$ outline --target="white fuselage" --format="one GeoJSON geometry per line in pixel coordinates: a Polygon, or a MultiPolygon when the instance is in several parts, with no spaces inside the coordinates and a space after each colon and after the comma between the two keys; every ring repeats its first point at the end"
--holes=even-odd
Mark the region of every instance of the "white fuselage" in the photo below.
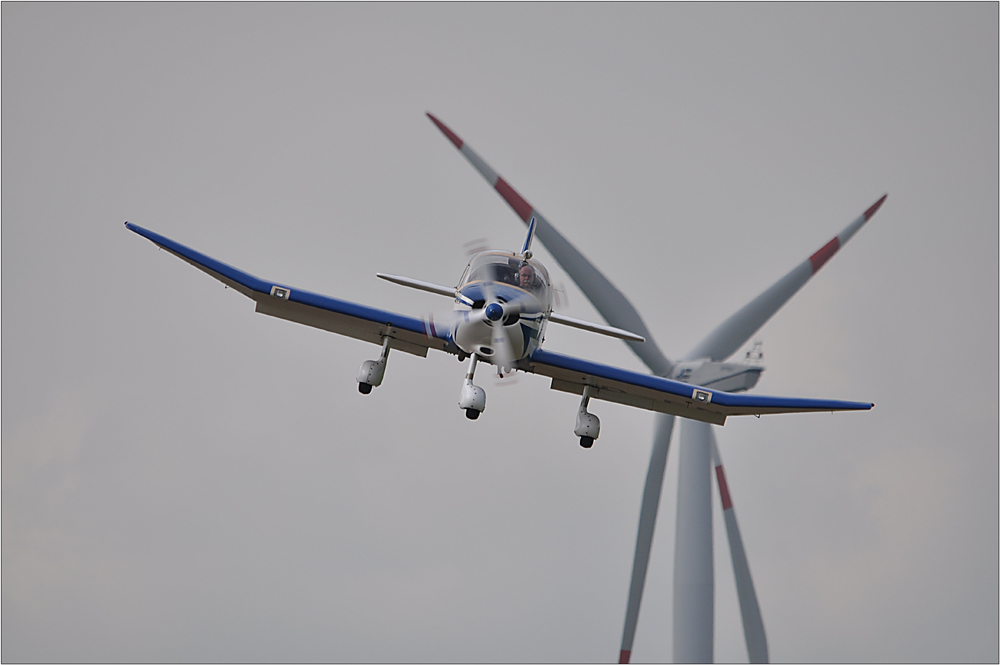
{"type": "Polygon", "coordinates": [[[452,332],[452,340],[465,353],[487,359],[502,352],[501,345],[510,350],[510,360],[517,360],[529,356],[543,340],[546,320],[551,311],[550,292],[547,271],[536,261],[508,252],[492,251],[481,253],[472,259],[463,276],[456,294],[454,309],[458,313],[452,332]],[[500,304],[505,314],[497,320],[486,319],[479,311],[493,304],[500,304]]]}

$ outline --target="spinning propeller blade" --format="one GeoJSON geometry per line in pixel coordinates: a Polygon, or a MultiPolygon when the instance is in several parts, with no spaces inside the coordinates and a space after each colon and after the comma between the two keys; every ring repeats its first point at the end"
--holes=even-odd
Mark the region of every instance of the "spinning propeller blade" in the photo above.
{"type": "Polygon", "coordinates": [[[432,312],[422,319],[424,326],[424,333],[429,337],[439,337],[446,329],[452,336],[456,326],[463,323],[474,323],[483,321],[487,319],[485,308],[470,311],[448,310],[432,312]]]}
{"type": "Polygon", "coordinates": [[[494,350],[494,356],[493,361],[501,375],[512,371],[514,364],[520,355],[515,352],[510,336],[504,324],[507,317],[516,312],[520,313],[521,307],[517,302],[502,302],[497,296],[495,290],[490,282],[484,282],[483,287],[488,301],[483,311],[491,310],[486,317],[492,327],[491,340],[491,346],[494,350]],[[499,307],[499,315],[493,313],[497,307],[499,307]]]}

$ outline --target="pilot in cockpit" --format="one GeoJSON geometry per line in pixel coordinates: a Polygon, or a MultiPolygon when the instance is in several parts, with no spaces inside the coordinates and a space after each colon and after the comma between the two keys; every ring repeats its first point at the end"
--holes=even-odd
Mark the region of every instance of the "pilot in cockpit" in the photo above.
{"type": "Polygon", "coordinates": [[[525,263],[520,268],[518,272],[518,285],[522,288],[531,292],[537,291],[538,285],[534,269],[529,264],[525,263]]]}

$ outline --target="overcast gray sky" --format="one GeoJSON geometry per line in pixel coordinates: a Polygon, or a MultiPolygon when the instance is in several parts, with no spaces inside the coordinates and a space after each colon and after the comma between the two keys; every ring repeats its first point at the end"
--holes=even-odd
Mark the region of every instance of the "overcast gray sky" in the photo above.
{"type": "MultiPolygon", "coordinates": [[[[531,375],[500,385],[482,373],[489,409],[477,422],[467,421],[456,404],[464,368],[449,356],[392,354],[383,386],[367,397],[356,392],[355,372],[377,347],[255,314],[251,302],[121,227],[126,218],[262,277],[415,316],[449,307],[445,300],[376,280],[378,270],[450,285],[459,278],[470,239],[515,249],[524,226],[424,116],[432,110],[468,142],[633,300],[668,356],[679,357],[719,322],[829,240],[884,193],[890,196],[878,215],[759,334],[765,353],[760,393],[875,401],[872,413],[734,419],[717,433],[775,661],[997,661],[998,655],[998,4],[574,5],[2,4],[2,638],[2,660],[614,661],[618,653],[653,416],[634,408],[598,403],[603,435],[590,452],[572,434],[577,400],[531,375]]],[[[670,658],[676,449],[671,454],[632,661],[670,658]]],[[[746,660],[723,523],[716,511],[716,659],[746,660]]],[[[575,330],[550,330],[546,348],[635,369],[642,366],[620,342],[575,330]]],[[[600,319],[543,249],[537,254],[567,291],[569,316],[600,319]]]]}

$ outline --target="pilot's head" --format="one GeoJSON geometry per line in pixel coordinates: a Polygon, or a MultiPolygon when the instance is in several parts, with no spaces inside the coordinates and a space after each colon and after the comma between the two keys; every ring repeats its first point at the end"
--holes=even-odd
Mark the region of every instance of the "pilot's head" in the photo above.
{"type": "Polygon", "coordinates": [[[525,264],[520,267],[518,275],[519,279],[519,284],[521,288],[531,288],[534,284],[534,277],[535,275],[534,270],[529,264],[525,264]]]}

